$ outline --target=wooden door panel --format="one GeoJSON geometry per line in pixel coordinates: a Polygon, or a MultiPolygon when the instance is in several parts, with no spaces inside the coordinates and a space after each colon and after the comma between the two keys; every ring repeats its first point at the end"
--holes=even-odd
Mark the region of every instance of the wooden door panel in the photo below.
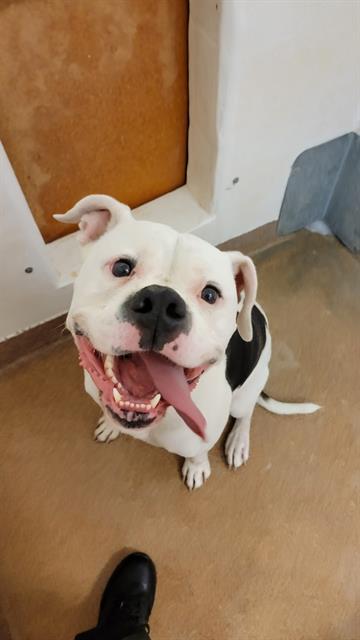
{"type": "Polygon", "coordinates": [[[51,213],[65,211],[78,199],[89,193],[108,193],[134,207],[184,184],[187,158],[188,99],[187,76],[187,40],[188,0],[0,0],[0,136],[43,236],[47,242],[74,230],[52,220],[51,213]]]}

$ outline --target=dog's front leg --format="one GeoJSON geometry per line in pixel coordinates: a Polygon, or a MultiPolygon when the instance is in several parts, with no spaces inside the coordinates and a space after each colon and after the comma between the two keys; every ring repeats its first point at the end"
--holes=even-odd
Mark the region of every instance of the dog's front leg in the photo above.
{"type": "Polygon", "coordinates": [[[251,376],[247,379],[243,385],[236,388],[233,392],[230,411],[230,415],[236,419],[233,427],[227,438],[225,446],[225,453],[229,467],[237,469],[248,461],[250,448],[250,430],[252,417],[258,398],[266,383],[269,372],[268,363],[270,355],[271,341],[268,335],[268,343],[267,351],[264,350],[264,356],[253,371],[251,376]]]}
{"type": "Polygon", "coordinates": [[[225,453],[228,464],[230,468],[237,468],[246,463],[249,457],[250,443],[250,432],[252,411],[245,416],[236,419],[231,431],[227,438],[225,446],[225,453]]]}
{"type": "Polygon", "coordinates": [[[114,440],[120,435],[121,431],[114,423],[109,421],[105,415],[103,414],[100,418],[97,424],[94,434],[94,439],[98,442],[105,443],[109,443],[114,440]]]}
{"type": "Polygon", "coordinates": [[[197,456],[185,459],[182,470],[183,479],[189,490],[200,488],[211,475],[211,470],[207,452],[205,452],[197,456]]]}
{"type": "MultiPolygon", "coordinates": [[[[103,414],[98,421],[94,434],[94,438],[97,442],[108,443],[114,440],[119,436],[121,432],[118,426],[104,414],[103,414]]],[[[102,408],[99,392],[91,377],[86,370],[84,373],[84,385],[86,391],[98,405],[102,408]]]]}

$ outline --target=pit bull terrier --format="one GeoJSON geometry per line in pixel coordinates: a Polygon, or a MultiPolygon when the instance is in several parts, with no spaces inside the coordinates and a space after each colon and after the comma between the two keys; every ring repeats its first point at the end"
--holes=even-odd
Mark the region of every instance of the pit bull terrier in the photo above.
{"type": "Polygon", "coordinates": [[[183,477],[188,489],[199,488],[211,475],[208,452],[221,436],[230,415],[236,420],[224,446],[228,465],[236,469],[248,460],[251,416],[257,403],[278,414],[310,413],[318,409],[318,405],[281,403],[268,397],[263,391],[268,377],[271,352],[271,340],[267,318],[260,305],[256,303],[257,277],[253,261],[238,251],[223,252],[199,238],[189,234],[180,234],[168,226],[134,219],[129,207],[106,195],[91,195],[82,199],[67,213],[54,215],[56,219],[66,223],[79,223],[79,239],[84,248],[84,261],[75,283],[72,302],[67,318],[67,326],[73,336],[84,372],[86,391],[102,409],[102,416],[95,431],[95,438],[100,442],[109,442],[124,433],[183,457],[183,477]]]}

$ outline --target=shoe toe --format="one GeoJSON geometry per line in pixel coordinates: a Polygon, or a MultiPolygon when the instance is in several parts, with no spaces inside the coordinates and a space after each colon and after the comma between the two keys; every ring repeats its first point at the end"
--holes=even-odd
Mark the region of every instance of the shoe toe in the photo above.
{"type": "Polygon", "coordinates": [[[155,566],[151,558],[144,553],[136,552],[125,557],[116,568],[109,580],[104,592],[100,607],[100,619],[108,618],[108,612],[113,610],[113,604],[125,600],[130,597],[137,597],[141,599],[143,603],[142,609],[145,617],[149,616],[155,599],[156,583],[156,571],[155,566]]]}

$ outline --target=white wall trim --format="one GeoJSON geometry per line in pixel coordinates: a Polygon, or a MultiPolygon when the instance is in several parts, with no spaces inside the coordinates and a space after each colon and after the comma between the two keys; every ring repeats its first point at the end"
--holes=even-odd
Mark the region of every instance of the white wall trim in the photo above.
{"type": "Polygon", "coordinates": [[[4,149],[0,143],[0,214],[1,224],[0,247],[1,262],[0,277],[1,306],[0,319],[0,341],[63,313],[67,309],[71,293],[68,287],[59,288],[57,275],[46,252],[46,246],[32,215],[4,149]],[[32,268],[32,273],[26,273],[25,268],[32,268]]]}

